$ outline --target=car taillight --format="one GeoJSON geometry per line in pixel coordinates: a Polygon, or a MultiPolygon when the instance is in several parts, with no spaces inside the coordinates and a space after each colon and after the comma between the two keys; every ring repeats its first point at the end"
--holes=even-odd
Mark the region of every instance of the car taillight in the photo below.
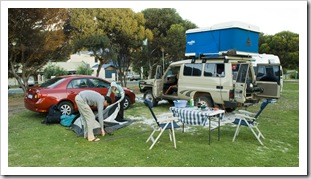
{"type": "Polygon", "coordinates": [[[35,98],[39,98],[37,99],[42,98],[43,98],[47,96],[47,94],[43,94],[37,93],[36,95],[35,93],[35,98]]]}
{"type": "Polygon", "coordinates": [[[230,90],[229,93],[229,99],[234,99],[234,90],[230,90]]]}

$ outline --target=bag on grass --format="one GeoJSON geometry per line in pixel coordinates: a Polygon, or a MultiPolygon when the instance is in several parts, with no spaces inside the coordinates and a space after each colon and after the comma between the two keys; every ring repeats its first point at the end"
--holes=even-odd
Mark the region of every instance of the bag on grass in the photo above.
{"type": "Polygon", "coordinates": [[[60,123],[62,126],[69,127],[71,126],[73,122],[76,117],[76,115],[73,115],[73,114],[69,116],[67,115],[62,115],[60,118],[60,123]]]}
{"type": "Polygon", "coordinates": [[[51,124],[60,123],[60,118],[62,114],[58,107],[56,106],[58,105],[53,104],[55,105],[50,106],[48,110],[48,114],[45,119],[46,120],[44,120],[40,123],[45,124],[51,124]]]}

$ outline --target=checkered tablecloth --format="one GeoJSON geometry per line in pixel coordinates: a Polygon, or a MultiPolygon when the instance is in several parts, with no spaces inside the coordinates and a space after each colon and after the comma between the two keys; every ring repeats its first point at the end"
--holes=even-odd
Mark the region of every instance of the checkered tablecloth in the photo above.
{"type": "Polygon", "coordinates": [[[209,117],[214,116],[219,117],[220,121],[222,118],[223,120],[224,112],[223,110],[216,110],[218,111],[211,110],[207,110],[205,111],[199,110],[196,108],[182,108],[170,107],[170,111],[173,113],[174,117],[178,117],[179,120],[183,123],[189,124],[192,125],[200,125],[205,126],[209,119],[209,117]]]}

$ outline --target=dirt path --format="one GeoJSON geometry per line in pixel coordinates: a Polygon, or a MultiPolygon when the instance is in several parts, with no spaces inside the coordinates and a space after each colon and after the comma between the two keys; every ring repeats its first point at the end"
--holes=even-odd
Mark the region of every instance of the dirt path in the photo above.
{"type": "Polygon", "coordinates": [[[8,114],[9,116],[22,111],[26,110],[26,108],[24,106],[23,97],[9,97],[8,102],[8,114]]]}

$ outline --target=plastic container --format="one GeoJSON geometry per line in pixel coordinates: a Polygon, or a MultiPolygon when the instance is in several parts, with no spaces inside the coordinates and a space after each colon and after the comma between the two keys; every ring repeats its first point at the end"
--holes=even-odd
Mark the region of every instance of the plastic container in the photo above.
{"type": "Polygon", "coordinates": [[[186,107],[187,103],[187,101],[185,100],[174,100],[173,103],[174,101],[174,106],[178,108],[181,108],[186,107]]]}
{"type": "Polygon", "coordinates": [[[192,97],[190,100],[190,107],[194,107],[194,101],[192,97]]]}

